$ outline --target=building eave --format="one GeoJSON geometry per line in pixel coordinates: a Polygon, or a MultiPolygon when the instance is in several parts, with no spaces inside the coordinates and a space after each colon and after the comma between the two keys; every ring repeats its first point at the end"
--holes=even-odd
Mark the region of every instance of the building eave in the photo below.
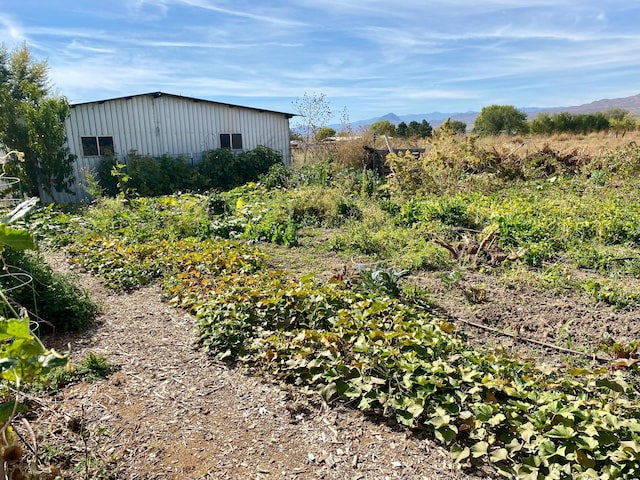
{"type": "Polygon", "coordinates": [[[70,105],[73,108],[84,105],[97,104],[103,104],[107,102],[116,101],[129,100],[138,97],[144,97],[146,96],[154,98],[165,97],[169,97],[197,103],[204,103],[223,106],[230,108],[241,108],[263,113],[270,113],[282,115],[289,119],[297,115],[296,114],[272,110],[246,106],[198,98],[179,95],[157,91],[158,92],[153,92],[133,95],[86,102],[74,103],[70,105]]]}

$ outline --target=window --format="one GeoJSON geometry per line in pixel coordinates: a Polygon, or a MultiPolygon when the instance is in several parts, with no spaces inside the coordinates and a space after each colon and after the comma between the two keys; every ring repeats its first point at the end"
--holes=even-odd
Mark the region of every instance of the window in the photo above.
{"type": "Polygon", "coordinates": [[[114,155],[114,148],[113,137],[108,137],[98,137],[99,154],[102,155],[109,154],[114,155]]]}
{"type": "Polygon", "coordinates": [[[114,148],[113,137],[109,136],[88,136],[84,137],[81,137],[82,153],[83,157],[104,155],[108,153],[113,154],[114,152],[114,148]]]}
{"type": "Polygon", "coordinates": [[[98,156],[98,148],[96,140],[96,137],[81,137],[82,147],[82,152],[84,157],[91,156],[98,156]]]}
{"type": "Polygon", "coordinates": [[[242,134],[238,133],[228,134],[220,134],[220,148],[223,148],[235,150],[243,150],[242,138],[242,134]]]}

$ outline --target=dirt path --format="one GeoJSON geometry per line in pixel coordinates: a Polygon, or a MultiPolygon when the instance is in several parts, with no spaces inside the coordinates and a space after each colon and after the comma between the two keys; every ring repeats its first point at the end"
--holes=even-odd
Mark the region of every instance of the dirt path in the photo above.
{"type": "MultiPolygon", "coordinates": [[[[159,288],[150,287],[128,294],[117,294],[105,290],[95,278],[81,273],[80,281],[105,308],[94,328],[84,334],[50,340],[60,348],[70,342],[75,362],[84,358],[90,352],[105,355],[110,362],[121,367],[120,371],[97,383],[73,385],[48,398],[31,425],[40,436],[40,448],[60,470],[60,477],[67,479],[314,479],[413,479],[472,479],[452,463],[445,451],[430,441],[415,437],[344,407],[323,405],[318,396],[304,396],[293,390],[283,389],[259,376],[252,376],[216,363],[193,347],[193,318],[162,303],[159,288]]],[[[63,258],[55,258],[56,265],[64,266],[63,258]]]]}

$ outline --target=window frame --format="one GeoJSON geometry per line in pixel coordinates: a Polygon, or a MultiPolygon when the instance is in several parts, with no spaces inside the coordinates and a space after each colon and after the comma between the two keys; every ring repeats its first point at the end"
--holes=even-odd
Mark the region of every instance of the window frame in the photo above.
{"type": "Polygon", "coordinates": [[[111,135],[82,135],[80,138],[80,144],[82,152],[82,157],[100,157],[105,155],[105,150],[110,147],[111,151],[111,154],[115,154],[114,141],[114,137],[111,135]],[[88,153],[86,149],[90,149],[88,153]]]}
{"type": "Polygon", "coordinates": [[[240,151],[244,149],[243,142],[242,133],[220,133],[219,136],[220,148],[224,148],[229,149],[233,151],[240,151]],[[223,138],[225,139],[223,142],[223,138]]]}

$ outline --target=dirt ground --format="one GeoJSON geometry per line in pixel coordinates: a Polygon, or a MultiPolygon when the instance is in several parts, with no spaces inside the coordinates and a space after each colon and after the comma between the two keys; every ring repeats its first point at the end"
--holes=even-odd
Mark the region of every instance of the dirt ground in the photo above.
{"type": "MultiPolygon", "coordinates": [[[[469,475],[451,461],[446,451],[431,441],[341,405],[325,405],[317,394],[307,395],[279,385],[264,377],[216,363],[194,347],[193,317],[163,303],[159,287],[152,286],[127,294],[108,291],[92,276],[79,272],[79,281],[103,307],[103,312],[88,332],[45,339],[47,346],[63,350],[71,346],[73,362],[81,360],[90,352],[103,355],[121,369],[100,382],[73,384],[53,396],[33,398],[34,409],[30,423],[38,438],[40,456],[47,459],[50,467],[44,468],[42,478],[87,479],[263,479],[312,480],[451,479],[455,480],[487,478],[481,474],[469,475]]],[[[62,255],[54,255],[50,259],[57,268],[69,268],[62,255]]]]}
{"type": "MultiPolygon", "coordinates": [[[[334,479],[338,480],[431,479],[450,479],[454,480],[492,478],[488,472],[466,471],[451,461],[446,451],[434,442],[377,418],[371,418],[340,404],[325,405],[317,394],[309,395],[274,383],[271,379],[217,363],[194,347],[194,318],[164,303],[157,285],[126,294],[107,291],[95,277],[77,271],[79,281],[103,307],[103,312],[88,332],[45,339],[47,345],[64,351],[70,344],[73,362],[85,358],[89,352],[102,355],[121,369],[102,381],[72,385],[52,396],[34,398],[30,424],[38,438],[38,452],[47,465],[41,478],[86,479],[334,479]]],[[[638,340],[638,314],[614,311],[604,305],[593,305],[580,298],[546,296],[529,289],[508,289],[489,277],[468,272],[453,287],[444,285],[440,276],[422,273],[407,280],[432,292],[435,312],[446,317],[474,344],[487,348],[501,348],[521,357],[535,357],[556,365],[572,362],[597,363],[591,355],[581,355],[571,351],[595,348],[605,332],[620,341],[638,340]],[[482,301],[468,302],[469,290],[482,284],[482,301]],[[557,345],[565,351],[528,340],[557,345]]],[[[299,273],[312,271],[325,279],[343,268],[346,260],[315,249],[290,249],[268,246],[272,266],[299,273]]],[[[70,269],[62,254],[49,254],[50,263],[61,269],[70,269]]]]}

